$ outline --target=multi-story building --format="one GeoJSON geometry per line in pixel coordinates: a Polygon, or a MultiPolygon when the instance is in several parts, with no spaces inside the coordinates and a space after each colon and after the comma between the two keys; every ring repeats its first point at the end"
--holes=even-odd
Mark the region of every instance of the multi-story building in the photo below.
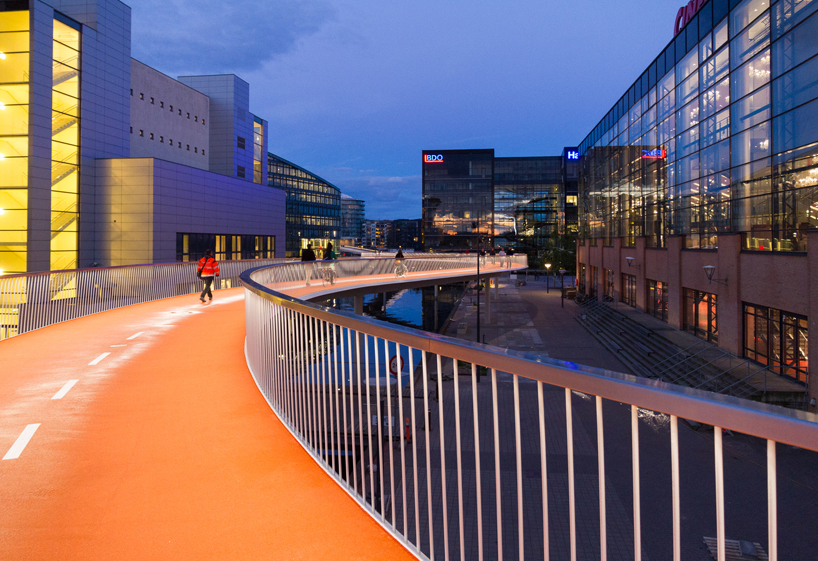
{"type": "Polygon", "coordinates": [[[422,251],[421,219],[398,219],[392,221],[392,234],[387,246],[393,249],[396,248],[411,249],[417,251],[422,251]]]}
{"type": "Polygon", "coordinates": [[[423,210],[422,229],[423,245],[428,250],[464,249],[493,246],[509,247],[535,255],[545,249],[554,237],[576,231],[576,165],[573,151],[566,150],[564,156],[497,158],[493,149],[423,151],[423,210]]]}
{"type": "Polygon", "coordinates": [[[331,242],[338,251],[341,232],[341,194],[339,189],[335,186],[303,168],[269,152],[268,157],[268,185],[286,190],[286,257],[299,257],[308,244],[312,244],[313,249],[320,253],[331,242]]]}
{"type": "Polygon", "coordinates": [[[167,261],[195,257],[200,242],[244,257],[283,256],[285,194],[237,173],[244,166],[254,169],[252,145],[247,157],[234,146],[240,131],[256,122],[263,154],[266,123],[247,112],[247,92],[238,92],[241,81],[233,75],[175,80],[130,58],[130,7],[118,1],[18,0],[0,3],[0,197],[0,274],[167,261]],[[221,113],[235,115],[237,125],[227,133],[221,113]],[[217,82],[225,87],[207,87],[217,82]]]}
{"type": "Polygon", "coordinates": [[[364,240],[363,247],[381,249],[387,249],[392,238],[393,234],[393,223],[389,220],[364,220],[364,240]]]}
{"type": "Polygon", "coordinates": [[[365,201],[361,200],[355,199],[345,194],[341,194],[341,237],[348,240],[353,240],[355,245],[361,246],[364,234],[363,224],[365,219],[365,201]]]}
{"type": "Polygon", "coordinates": [[[675,36],[580,144],[580,235],[577,258],[580,289],[589,294],[611,296],[769,368],[808,389],[814,411],[818,388],[809,378],[818,368],[809,364],[808,355],[818,356],[818,337],[808,338],[818,316],[818,149],[818,41],[818,0],[714,0],[690,3],[678,12],[675,36]]]}

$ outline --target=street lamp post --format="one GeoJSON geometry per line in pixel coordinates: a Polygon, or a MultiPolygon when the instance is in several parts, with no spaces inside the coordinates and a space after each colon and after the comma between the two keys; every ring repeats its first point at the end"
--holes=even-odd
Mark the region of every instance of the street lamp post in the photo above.
{"type": "Polygon", "coordinates": [[[545,267],[547,271],[546,278],[547,293],[549,293],[550,281],[550,269],[552,265],[551,263],[545,263],[545,267]]]}
{"type": "Polygon", "coordinates": [[[565,269],[561,269],[560,268],[559,273],[561,277],[561,307],[565,308],[564,307],[564,295],[565,297],[564,288],[564,275],[567,271],[565,269]]]}

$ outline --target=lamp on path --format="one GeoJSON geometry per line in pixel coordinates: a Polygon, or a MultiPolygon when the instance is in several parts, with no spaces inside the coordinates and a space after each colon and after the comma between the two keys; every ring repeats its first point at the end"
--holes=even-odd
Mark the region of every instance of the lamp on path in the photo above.
{"type": "Polygon", "coordinates": [[[547,271],[546,280],[547,289],[547,293],[549,293],[550,279],[550,273],[551,263],[545,263],[545,267],[547,271]]]}

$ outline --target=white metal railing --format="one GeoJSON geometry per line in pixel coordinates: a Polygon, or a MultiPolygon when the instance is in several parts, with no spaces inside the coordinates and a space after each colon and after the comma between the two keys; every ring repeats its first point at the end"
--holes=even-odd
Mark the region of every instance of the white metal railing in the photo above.
{"type": "MultiPolygon", "coordinates": [[[[272,266],[241,274],[246,290],[246,361],[259,388],[278,417],[318,463],[375,519],[420,559],[576,559],[581,548],[586,556],[605,560],[614,546],[631,548],[623,558],[642,559],[643,531],[659,507],[672,522],[663,558],[676,560],[700,553],[702,532],[693,540],[700,509],[706,510],[707,527],[715,534],[719,561],[726,559],[723,429],[766,439],[766,489],[752,489],[762,521],[766,510],[768,559],[778,560],[777,442],[818,452],[818,416],[753,402],[431,334],[312,304],[281,293],[304,285],[306,270],[301,264],[272,266]],[[700,454],[682,455],[689,490],[692,481],[697,499],[686,497],[683,523],[679,417],[714,427],[712,455],[702,473],[687,473],[700,454]],[[661,439],[651,432],[643,436],[648,446],[667,445],[667,457],[658,458],[656,449],[640,460],[640,417],[667,419],[661,439]],[[632,492],[631,515],[615,516],[614,505],[630,501],[605,488],[613,466],[632,492]],[[703,502],[700,481],[715,480],[703,502]],[[596,427],[596,439],[574,437],[596,427]],[[668,463],[658,483],[654,472],[668,463]],[[620,538],[630,532],[632,543],[620,538]],[[491,383],[480,383],[484,372],[491,383]]],[[[389,260],[364,260],[375,269],[347,270],[343,273],[360,277],[380,274],[378,293],[392,280],[389,260]]],[[[426,270],[447,269],[441,260],[416,259],[410,265],[426,270]]],[[[454,270],[443,270],[441,276],[458,273],[454,270]]]]}
{"type": "MultiPolygon", "coordinates": [[[[123,266],[8,275],[0,276],[0,340],[35,329],[119,307],[201,291],[201,281],[196,278],[196,262],[123,266]]],[[[239,286],[239,276],[243,271],[261,266],[284,262],[283,259],[220,261],[220,276],[213,289],[239,286]]]]}

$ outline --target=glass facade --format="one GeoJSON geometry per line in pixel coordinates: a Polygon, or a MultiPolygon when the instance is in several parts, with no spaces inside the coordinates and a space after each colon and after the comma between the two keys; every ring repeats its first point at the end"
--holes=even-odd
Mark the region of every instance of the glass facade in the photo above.
{"type": "MultiPolygon", "coordinates": [[[[73,269],[77,267],[78,255],[79,191],[80,87],[80,62],[81,26],[65,17],[53,21],[53,64],[51,170],[51,270],[73,269]]],[[[73,287],[63,287],[64,296],[73,295],[73,287]]]]}
{"type": "Polygon", "coordinates": [[[766,307],[749,304],[744,304],[744,356],[762,364],[767,365],[775,372],[789,376],[808,384],[808,325],[806,317],[766,307]]]}
{"type": "Polygon", "coordinates": [[[341,237],[346,238],[355,239],[358,245],[362,244],[364,232],[363,230],[365,217],[365,201],[354,199],[346,195],[341,194],[341,237]]]}
{"type": "Polygon", "coordinates": [[[647,284],[648,287],[646,312],[655,317],[664,321],[668,321],[668,287],[667,283],[648,279],[647,284]]]}
{"type": "Polygon", "coordinates": [[[702,338],[715,343],[718,343],[718,324],[717,295],[696,290],[684,288],[684,329],[702,338]]]}
{"type": "Polygon", "coordinates": [[[426,250],[458,250],[478,247],[478,241],[485,246],[491,245],[494,228],[494,202],[493,198],[494,150],[474,150],[468,151],[423,152],[423,245],[426,250]]]}
{"type": "Polygon", "coordinates": [[[286,203],[286,257],[300,257],[302,249],[306,248],[308,243],[312,244],[314,250],[323,250],[330,241],[338,252],[341,229],[341,194],[338,188],[317,176],[298,166],[271,153],[268,153],[268,185],[285,190],[287,194],[286,203]]]}
{"type": "Polygon", "coordinates": [[[741,2],[708,1],[581,144],[580,199],[580,238],[609,245],[618,237],[624,247],[634,245],[636,237],[646,237],[646,247],[665,247],[668,235],[685,236],[685,248],[716,248],[720,233],[742,233],[745,251],[806,251],[806,230],[818,227],[818,85],[818,0],[745,0],[741,2]]]}
{"type": "Polygon", "coordinates": [[[263,145],[264,128],[263,121],[257,117],[254,120],[254,171],[253,182],[259,184],[263,183],[263,145]]]}
{"type": "Polygon", "coordinates": [[[636,307],[636,276],[623,273],[621,275],[621,301],[629,306],[636,307]]]}
{"type": "Polygon", "coordinates": [[[545,247],[553,236],[560,232],[565,232],[565,192],[562,181],[562,157],[545,157],[541,158],[495,158],[494,169],[494,230],[495,246],[512,247],[519,251],[532,252],[545,247]]]}
{"type": "Polygon", "coordinates": [[[176,260],[184,262],[191,261],[197,261],[205,256],[206,250],[212,250],[216,259],[220,261],[229,260],[242,260],[275,258],[275,236],[235,235],[191,233],[176,233],[176,260]]]}
{"type": "Polygon", "coordinates": [[[576,187],[577,171],[576,164],[565,165],[562,156],[548,157],[495,158],[493,150],[458,150],[452,151],[423,151],[423,244],[426,249],[436,250],[477,248],[478,241],[486,248],[491,246],[509,248],[535,256],[547,247],[573,247],[573,239],[567,242],[559,237],[576,232],[576,187]]]}
{"type": "Polygon", "coordinates": [[[29,121],[29,10],[0,12],[0,110],[0,275],[27,272],[28,175],[29,121]]]}

